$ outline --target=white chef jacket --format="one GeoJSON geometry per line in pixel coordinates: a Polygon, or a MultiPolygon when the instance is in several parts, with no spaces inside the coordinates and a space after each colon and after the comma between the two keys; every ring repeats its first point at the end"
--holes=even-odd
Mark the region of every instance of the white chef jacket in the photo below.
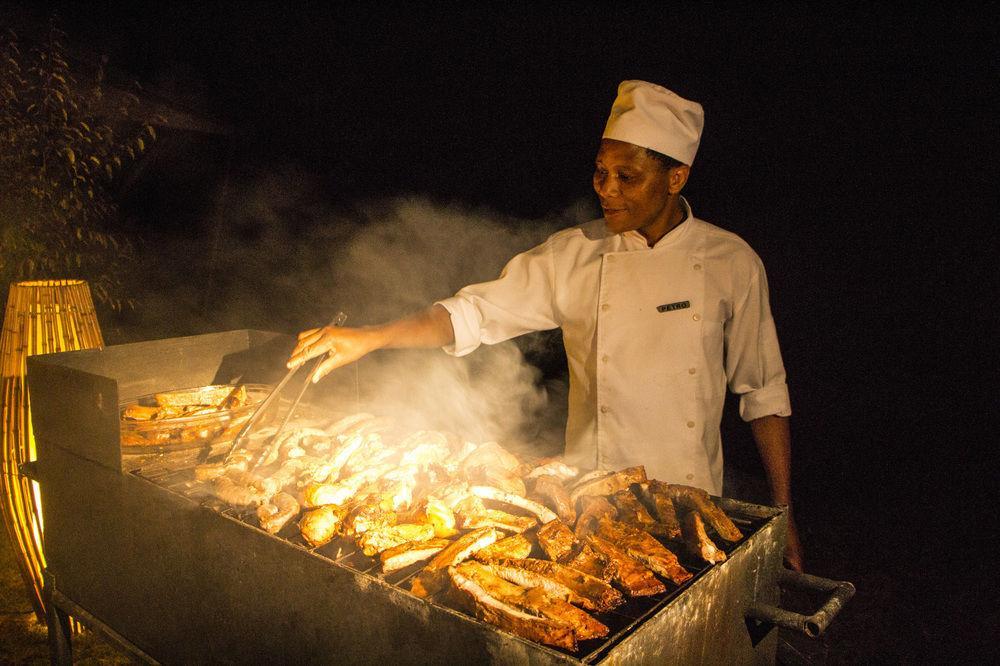
{"type": "Polygon", "coordinates": [[[740,396],[740,415],[746,422],[766,415],[791,415],[789,397],[774,323],[770,312],[765,271],[758,255],[738,236],[694,217],[687,202],[681,199],[688,218],[650,248],[638,232],[611,234],[601,219],[554,233],[542,244],[511,259],[497,280],[464,287],[453,297],[439,302],[450,312],[456,343],[444,350],[458,356],[470,353],[482,343],[493,344],[528,332],[562,328],[570,377],[566,459],[583,467],[613,469],[643,463],[650,478],[701,487],[718,496],[722,491],[723,461],[719,429],[726,387],[740,396]]]}

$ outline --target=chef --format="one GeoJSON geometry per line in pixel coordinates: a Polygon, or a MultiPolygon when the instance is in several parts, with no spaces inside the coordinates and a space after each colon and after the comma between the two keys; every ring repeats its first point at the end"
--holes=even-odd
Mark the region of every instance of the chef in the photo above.
{"type": "MultiPolygon", "coordinates": [[[[614,469],[642,463],[650,476],[669,482],[701,487],[716,495],[722,495],[723,464],[720,424],[726,388],[739,395],[739,413],[751,426],[775,502],[791,507],[789,397],[762,261],[737,235],[698,219],[681,193],[689,177],[703,129],[703,107],[655,84],[632,80],[621,82],[596,156],[593,183],[604,215],[600,219],[555,233],[539,246],[512,258],[495,281],[472,285],[418,313],[387,324],[354,329],[327,327],[302,332],[288,364],[292,368],[319,354],[329,354],[313,373],[314,382],[333,369],[380,348],[441,347],[451,355],[467,355],[483,343],[494,344],[531,331],[562,328],[570,376],[566,458],[584,467],[614,469]]],[[[786,561],[801,571],[801,550],[792,520],[786,561]]]]}

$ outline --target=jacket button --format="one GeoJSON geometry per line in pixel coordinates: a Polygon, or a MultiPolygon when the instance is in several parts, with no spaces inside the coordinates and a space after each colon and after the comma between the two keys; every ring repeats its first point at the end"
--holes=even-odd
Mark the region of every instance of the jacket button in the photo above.
{"type": "Polygon", "coordinates": [[[702,269],[702,265],[700,264],[694,264],[693,269],[696,270],[700,270],[702,269]]]}
{"type": "Polygon", "coordinates": [[[607,413],[609,410],[608,406],[604,405],[603,404],[600,408],[601,413],[607,413]]]}
{"type": "Polygon", "coordinates": [[[687,425],[688,428],[694,428],[695,426],[695,422],[693,421],[688,421],[686,425],[687,425]]]}
{"type": "Polygon", "coordinates": [[[695,313],[692,317],[694,321],[700,321],[701,317],[700,314],[695,313]]]}
{"type": "Polygon", "coordinates": [[[696,374],[696,368],[692,367],[693,368],[689,368],[688,372],[691,376],[692,375],[696,374]]]}
{"type": "Polygon", "coordinates": [[[602,311],[606,311],[609,310],[610,306],[608,303],[604,303],[601,307],[602,311]]]}
{"type": "Polygon", "coordinates": [[[686,475],[686,479],[690,481],[694,479],[694,474],[690,474],[690,473],[686,475]]]}
{"type": "Polygon", "coordinates": [[[602,362],[607,363],[609,360],[609,356],[606,354],[602,356],[602,362]]]}

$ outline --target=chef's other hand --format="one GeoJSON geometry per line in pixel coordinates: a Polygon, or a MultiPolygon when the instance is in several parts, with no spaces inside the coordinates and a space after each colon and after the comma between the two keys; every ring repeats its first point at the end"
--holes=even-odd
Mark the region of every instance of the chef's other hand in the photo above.
{"type": "Polygon", "coordinates": [[[786,567],[801,573],[803,572],[803,550],[794,518],[789,508],[788,520],[786,549],[784,559],[786,567]]]}
{"type": "Polygon", "coordinates": [[[377,348],[376,335],[373,330],[364,328],[350,328],[335,326],[326,326],[307,330],[298,334],[298,341],[287,363],[289,369],[298,368],[310,359],[323,354],[328,355],[312,372],[312,382],[317,382],[332,370],[355,361],[377,348]]]}

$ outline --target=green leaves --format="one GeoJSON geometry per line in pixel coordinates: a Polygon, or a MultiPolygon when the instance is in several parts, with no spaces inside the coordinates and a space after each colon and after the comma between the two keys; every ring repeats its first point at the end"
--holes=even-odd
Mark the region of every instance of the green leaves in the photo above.
{"type": "Polygon", "coordinates": [[[103,64],[86,75],[73,69],[66,55],[65,36],[53,19],[48,34],[38,45],[22,50],[14,31],[0,31],[0,282],[37,277],[80,277],[89,280],[96,299],[115,310],[134,305],[117,295],[136,255],[132,243],[119,232],[120,218],[110,185],[131,160],[138,159],[158,137],[152,119],[134,120],[131,116],[140,99],[130,92],[114,95],[105,90],[103,64]]]}

